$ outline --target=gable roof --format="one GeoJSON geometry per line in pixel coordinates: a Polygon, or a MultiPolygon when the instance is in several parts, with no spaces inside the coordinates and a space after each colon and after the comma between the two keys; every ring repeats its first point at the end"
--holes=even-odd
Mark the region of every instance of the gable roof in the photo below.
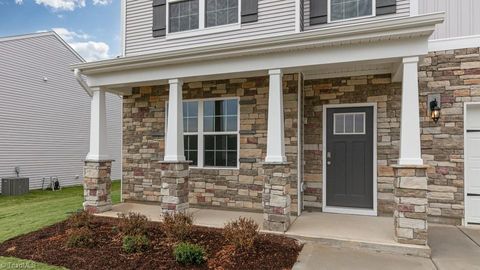
{"type": "Polygon", "coordinates": [[[64,40],[55,32],[53,31],[48,31],[46,32],[42,32],[27,34],[11,36],[4,37],[0,37],[0,43],[5,42],[7,42],[19,40],[31,39],[48,36],[53,36],[70,51],[74,55],[82,62],[86,62],[84,58],[77,52],[64,40]]]}

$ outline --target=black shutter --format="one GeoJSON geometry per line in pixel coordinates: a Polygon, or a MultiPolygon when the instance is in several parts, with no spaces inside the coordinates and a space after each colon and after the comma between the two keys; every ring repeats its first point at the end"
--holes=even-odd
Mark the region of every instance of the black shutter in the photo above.
{"type": "Polygon", "coordinates": [[[153,29],[152,27],[153,33],[153,37],[158,37],[165,36],[166,34],[166,0],[153,0],[153,29]]]}
{"type": "Polygon", "coordinates": [[[241,0],[241,23],[247,23],[254,22],[258,21],[258,0],[241,0]]]}
{"type": "Polygon", "coordinates": [[[392,14],[396,13],[396,0],[377,0],[376,3],[376,14],[377,16],[380,15],[392,14]]]}
{"type": "Polygon", "coordinates": [[[328,7],[328,1],[326,0],[310,0],[310,25],[325,24],[329,21],[327,19],[328,7]]]}

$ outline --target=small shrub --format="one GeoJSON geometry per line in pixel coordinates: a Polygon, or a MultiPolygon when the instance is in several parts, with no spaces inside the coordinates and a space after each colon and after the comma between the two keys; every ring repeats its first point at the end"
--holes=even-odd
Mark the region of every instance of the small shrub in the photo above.
{"type": "Polygon", "coordinates": [[[92,247],[95,245],[94,236],[93,232],[88,228],[86,227],[81,227],[83,228],[79,228],[73,229],[67,239],[67,246],[73,248],[87,248],[92,247]]]}
{"type": "Polygon", "coordinates": [[[130,212],[128,215],[123,214],[119,214],[119,226],[118,226],[121,233],[125,236],[136,236],[145,235],[147,234],[148,226],[148,219],[146,216],[139,213],[130,212]]]}
{"type": "Polygon", "coordinates": [[[258,236],[258,225],[253,219],[249,219],[241,217],[238,220],[227,223],[224,228],[223,235],[228,242],[233,245],[238,249],[243,250],[248,250],[252,248],[258,236]]]}
{"type": "Polygon", "coordinates": [[[137,235],[135,236],[127,235],[123,237],[123,241],[122,246],[123,250],[128,253],[133,253],[146,251],[149,247],[150,243],[148,239],[145,235],[137,235]]]}
{"type": "Polygon", "coordinates": [[[164,215],[163,227],[165,232],[169,238],[174,239],[178,241],[186,241],[191,232],[193,223],[193,219],[191,214],[180,213],[176,213],[170,214],[168,213],[164,215]]]}
{"type": "Polygon", "coordinates": [[[91,213],[82,210],[72,214],[68,220],[68,224],[70,228],[87,228],[91,229],[93,226],[93,216],[91,213]]]}
{"type": "Polygon", "coordinates": [[[183,242],[179,244],[174,248],[174,252],[175,260],[179,263],[185,265],[199,265],[205,262],[205,252],[203,248],[201,246],[193,244],[183,242]]]}

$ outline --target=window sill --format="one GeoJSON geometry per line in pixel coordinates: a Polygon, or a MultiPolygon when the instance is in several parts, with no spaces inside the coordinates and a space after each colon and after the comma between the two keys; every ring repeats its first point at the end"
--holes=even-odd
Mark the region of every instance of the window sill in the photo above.
{"type": "Polygon", "coordinates": [[[203,170],[238,170],[241,168],[237,167],[200,167],[194,166],[196,167],[191,166],[190,169],[203,170]]]}
{"type": "Polygon", "coordinates": [[[328,24],[346,23],[349,22],[354,22],[354,21],[366,19],[376,17],[376,15],[365,15],[367,16],[356,17],[345,19],[339,20],[335,20],[331,21],[329,17],[328,24]]]}
{"type": "Polygon", "coordinates": [[[205,28],[179,32],[169,33],[166,34],[165,38],[168,40],[178,39],[211,34],[237,30],[241,29],[241,23],[237,23],[235,24],[224,25],[218,26],[205,28]]]}

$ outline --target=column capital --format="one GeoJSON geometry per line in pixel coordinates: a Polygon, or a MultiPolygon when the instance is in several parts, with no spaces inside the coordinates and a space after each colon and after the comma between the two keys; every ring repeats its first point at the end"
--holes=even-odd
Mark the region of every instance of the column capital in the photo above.
{"type": "Polygon", "coordinates": [[[95,92],[103,90],[101,87],[90,87],[90,90],[93,92],[95,92]]]}
{"type": "Polygon", "coordinates": [[[417,56],[414,56],[410,57],[404,57],[402,60],[402,61],[404,64],[407,63],[418,63],[419,61],[419,57],[417,56]]]}
{"type": "Polygon", "coordinates": [[[283,73],[281,69],[270,69],[268,72],[269,75],[282,75],[283,73]]]}
{"type": "Polygon", "coordinates": [[[169,79],[168,82],[170,84],[176,84],[183,85],[183,80],[181,79],[169,79]]]}

